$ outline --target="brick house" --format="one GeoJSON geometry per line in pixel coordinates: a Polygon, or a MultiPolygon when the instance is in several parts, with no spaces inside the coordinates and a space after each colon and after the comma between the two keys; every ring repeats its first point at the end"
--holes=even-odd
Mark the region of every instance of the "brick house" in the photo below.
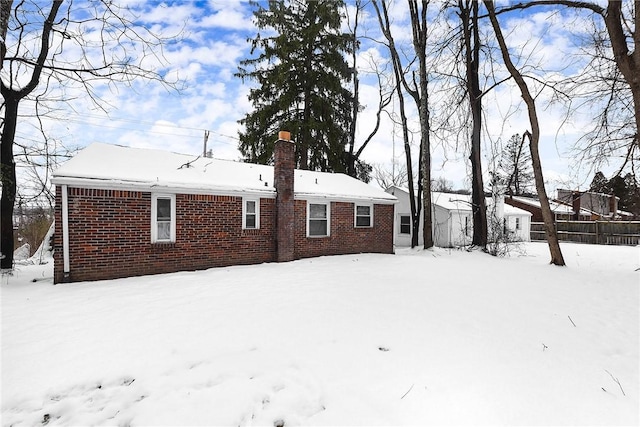
{"type": "Polygon", "coordinates": [[[184,155],[155,150],[139,149],[98,143],[90,145],[55,172],[52,181],[56,187],[54,262],[54,282],[97,280],[243,264],[287,261],[309,257],[366,252],[393,253],[393,226],[395,197],[346,175],[295,169],[294,145],[285,134],[276,143],[274,166],[251,164],[184,155]]]}

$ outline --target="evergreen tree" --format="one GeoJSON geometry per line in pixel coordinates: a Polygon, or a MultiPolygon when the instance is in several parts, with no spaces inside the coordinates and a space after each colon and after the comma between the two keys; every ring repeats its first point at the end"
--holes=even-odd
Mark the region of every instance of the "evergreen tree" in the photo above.
{"type": "Polygon", "coordinates": [[[631,173],[627,173],[624,179],[626,188],[626,193],[624,198],[621,198],[619,209],[627,211],[633,213],[635,217],[640,218],[640,186],[637,179],[635,175],[631,173]]]}
{"type": "Polygon", "coordinates": [[[589,191],[605,194],[613,194],[619,198],[618,209],[632,213],[636,216],[640,216],[640,187],[634,174],[630,173],[623,177],[619,174],[614,176],[608,180],[603,173],[598,171],[595,175],[591,183],[589,191]]]}
{"type": "Polygon", "coordinates": [[[534,177],[532,168],[531,155],[529,151],[526,147],[522,147],[523,141],[522,137],[518,134],[514,134],[509,140],[503,151],[499,166],[504,183],[507,187],[507,194],[514,195],[531,195],[533,191],[534,177]]]}
{"type": "Polygon", "coordinates": [[[601,171],[597,171],[590,185],[590,191],[605,194],[609,194],[611,190],[609,186],[609,182],[605,176],[601,171]]]}
{"type": "Polygon", "coordinates": [[[241,61],[237,76],[244,80],[252,80],[259,84],[250,91],[249,98],[255,109],[239,122],[245,126],[245,131],[240,133],[239,149],[248,161],[266,164],[272,161],[274,145],[279,130],[289,130],[296,144],[296,160],[301,169],[342,172],[346,170],[345,148],[348,142],[353,98],[352,94],[346,87],[352,72],[345,58],[352,48],[349,35],[340,32],[342,1],[330,0],[269,0],[267,8],[254,1],[254,16],[259,32],[252,41],[251,55],[258,53],[256,57],[241,61]]]}

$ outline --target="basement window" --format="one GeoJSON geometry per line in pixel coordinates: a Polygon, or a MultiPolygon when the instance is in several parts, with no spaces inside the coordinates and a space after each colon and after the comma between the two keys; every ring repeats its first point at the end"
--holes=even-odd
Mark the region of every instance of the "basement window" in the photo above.
{"type": "Polygon", "coordinates": [[[355,205],[355,227],[372,227],[372,210],[373,210],[371,205],[355,205]]]}
{"type": "Polygon", "coordinates": [[[313,203],[309,202],[307,212],[307,237],[322,237],[329,236],[330,212],[330,208],[328,203],[313,203]]]}
{"type": "Polygon", "coordinates": [[[260,229],[260,204],[258,199],[248,199],[244,198],[243,201],[243,220],[242,229],[260,229]]]}
{"type": "Polygon", "coordinates": [[[176,206],[175,195],[152,194],[152,198],[151,239],[152,243],[168,243],[176,241],[176,206]]]}

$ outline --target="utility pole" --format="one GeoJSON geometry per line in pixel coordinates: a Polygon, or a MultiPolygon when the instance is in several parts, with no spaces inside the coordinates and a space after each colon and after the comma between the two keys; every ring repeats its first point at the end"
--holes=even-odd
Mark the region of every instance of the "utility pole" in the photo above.
{"type": "Polygon", "coordinates": [[[204,142],[203,153],[203,157],[208,157],[208,158],[212,157],[212,152],[211,150],[207,151],[207,144],[209,136],[209,132],[210,131],[206,130],[204,132],[204,142]]]}

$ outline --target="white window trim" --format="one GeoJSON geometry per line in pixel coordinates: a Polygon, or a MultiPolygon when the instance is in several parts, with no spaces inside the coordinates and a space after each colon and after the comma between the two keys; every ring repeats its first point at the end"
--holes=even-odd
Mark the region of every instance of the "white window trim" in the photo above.
{"type": "Polygon", "coordinates": [[[176,198],[175,194],[152,194],[151,205],[151,243],[174,243],[176,240],[176,198]],[[157,232],[157,200],[160,199],[171,199],[171,213],[170,236],[169,240],[164,239],[162,240],[158,239],[157,232]]]}
{"type": "Polygon", "coordinates": [[[372,228],[374,223],[374,217],[373,219],[374,209],[373,204],[354,203],[354,227],[357,228],[372,228]],[[360,206],[369,207],[369,214],[370,222],[368,226],[358,226],[357,223],[357,208],[360,206]]]}
{"type": "Polygon", "coordinates": [[[324,238],[330,236],[331,224],[331,202],[323,201],[313,201],[309,200],[311,201],[307,201],[306,227],[306,236],[310,238],[324,238]],[[313,204],[320,205],[324,205],[328,208],[326,209],[327,215],[327,231],[326,235],[310,235],[310,206],[313,204]]]}
{"type": "Polygon", "coordinates": [[[248,198],[243,197],[242,204],[242,229],[254,230],[255,229],[260,229],[260,198],[248,198]],[[247,212],[246,208],[247,206],[247,202],[251,202],[255,202],[255,207],[256,207],[255,211],[256,219],[255,227],[248,228],[246,222],[247,216],[247,212]]]}

